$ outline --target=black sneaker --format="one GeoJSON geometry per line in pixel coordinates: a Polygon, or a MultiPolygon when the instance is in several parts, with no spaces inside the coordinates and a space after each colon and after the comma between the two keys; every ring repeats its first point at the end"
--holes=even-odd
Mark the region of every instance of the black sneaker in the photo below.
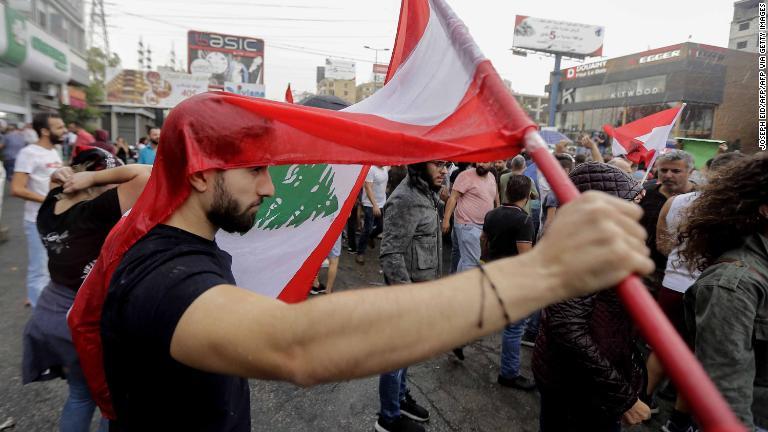
{"type": "Polygon", "coordinates": [[[534,381],[522,375],[518,375],[512,378],[508,378],[498,375],[497,382],[501,385],[505,387],[515,388],[526,391],[531,391],[537,387],[534,381]]]}
{"type": "Polygon", "coordinates": [[[401,415],[399,418],[393,421],[386,421],[379,413],[379,417],[375,425],[375,432],[424,432],[425,430],[421,425],[406,417],[401,415]]]}
{"type": "Polygon", "coordinates": [[[400,402],[400,409],[402,416],[406,416],[412,420],[419,422],[427,422],[429,419],[429,411],[423,407],[416,403],[416,401],[410,396],[410,392],[406,392],[405,399],[400,402]]]}
{"type": "Polygon", "coordinates": [[[326,294],[326,287],[321,282],[318,287],[312,287],[309,293],[311,295],[319,295],[326,294]]]}

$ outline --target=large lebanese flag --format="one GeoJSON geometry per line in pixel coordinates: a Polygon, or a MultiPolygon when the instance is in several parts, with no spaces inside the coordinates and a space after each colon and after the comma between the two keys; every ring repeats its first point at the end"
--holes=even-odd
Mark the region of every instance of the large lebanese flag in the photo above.
{"type": "Polygon", "coordinates": [[[101,312],[112,275],[125,252],[154,226],[166,220],[190,195],[188,175],[205,170],[270,165],[277,196],[262,205],[252,230],[244,236],[219,234],[216,241],[233,255],[233,271],[239,285],[265,295],[291,302],[305,299],[312,277],[341,231],[366,174],[365,165],[401,165],[431,160],[484,161],[508,158],[519,152],[524,135],[537,127],[519,107],[488,60],[481,54],[464,25],[443,0],[403,0],[396,41],[385,87],[371,97],[340,112],[217,92],[208,93],[189,98],[172,110],[162,129],[161,141],[150,180],[133,209],[109,234],[98,261],[79,291],[68,319],[74,342],[93,397],[107,417],[115,419],[104,372],[100,330],[101,312]]]}
{"type": "Polygon", "coordinates": [[[677,107],[668,109],[642,118],[618,128],[614,128],[607,124],[603,126],[604,131],[612,138],[612,152],[614,156],[624,155],[635,163],[645,162],[646,168],[650,165],[652,158],[666,147],[666,142],[685,105],[684,103],[677,107]]]}

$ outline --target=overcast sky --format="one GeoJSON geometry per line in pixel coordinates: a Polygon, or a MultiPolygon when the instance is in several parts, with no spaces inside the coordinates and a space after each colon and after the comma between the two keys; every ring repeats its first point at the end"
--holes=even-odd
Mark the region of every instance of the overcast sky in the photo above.
{"type": "MultiPolygon", "coordinates": [[[[391,48],[396,32],[400,0],[234,0],[212,1],[180,0],[105,0],[111,49],[123,58],[123,68],[137,68],[137,44],[140,37],[151,46],[153,66],[167,64],[172,46],[180,60],[187,62],[186,31],[190,29],[262,38],[265,42],[265,83],[267,98],[282,100],[288,81],[294,90],[315,91],[315,70],[329,56],[356,60],[358,84],[369,81],[375,53],[362,47],[391,48]]],[[[521,0],[513,1],[491,0],[447,0],[454,10],[464,21],[480,47],[502,76],[512,82],[513,89],[521,93],[542,94],[554,62],[553,58],[535,55],[523,58],[511,54],[515,14],[606,26],[603,58],[611,58],[688,41],[727,47],[730,25],[733,15],[733,1],[653,0],[622,2],[587,0],[573,1],[521,0]]],[[[389,51],[378,54],[381,63],[389,60],[389,51]]],[[[90,14],[90,2],[86,0],[86,14],[90,14]]],[[[563,68],[577,63],[564,61],[563,68]]]]}

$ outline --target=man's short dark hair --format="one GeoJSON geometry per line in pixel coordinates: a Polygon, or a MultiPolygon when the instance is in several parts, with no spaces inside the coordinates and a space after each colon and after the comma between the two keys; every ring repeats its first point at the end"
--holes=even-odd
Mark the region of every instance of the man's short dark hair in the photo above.
{"type": "Polygon", "coordinates": [[[42,137],[41,129],[48,129],[50,132],[50,125],[49,123],[50,119],[55,118],[61,119],[61,115],[54,113],[37,113],[33,118],[32,126],[36,133],[37,133],[38,137],[42,137]]]}
{"type": "Polygon", "coordinates": [[[575,157],[575,164],[578,165],[579,165],[586,162],[587,158],[586,159],[586,155],[582,154],[577,154],[575,157]]]}
{"type": "Polygon", "coordinates": [[[530,197],[532,180],[530,178],[524,175],[510,175],[506,187],[505,194],[508,202],[513,203],[524,199],[530,197]]]}
{"type": "Polygon", "coordinates": [[[555,157],[563,168],[569,170],[573,170],[574,166],[574,160],[572,156],[568,154],[562,153],[560,153],[555,155],[555,157]]]}

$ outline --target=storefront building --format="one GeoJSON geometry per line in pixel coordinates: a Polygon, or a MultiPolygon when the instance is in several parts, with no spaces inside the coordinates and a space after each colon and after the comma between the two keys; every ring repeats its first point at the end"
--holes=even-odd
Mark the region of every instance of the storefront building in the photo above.
{"type": "Polygon", "coordinates": [[[562,70],[556,121],[557,128],[573,138],[580,133],[600,130],[604,124],[620,126],[683,102],[687,104],[680,121],[673,133],[674,137],[690,137],[725,140],[733,146],[749,152],[756,151],[757,129],[757,54],[694,43],[684,43],[612,59],[580,65],[562,70]]]}
{"type": "Polygon", "coordinates": [[[44,111],[57,111],[62,104],[81,107],[85,104],[83,88],[90,83],[85,56],[85,34],[83,24],[84,6],[81,0],[36,0],[32,1],[12,1],[8,4],[0,3],[0,118],[13,122],[29,122],[34,113],[44,111]]]}

